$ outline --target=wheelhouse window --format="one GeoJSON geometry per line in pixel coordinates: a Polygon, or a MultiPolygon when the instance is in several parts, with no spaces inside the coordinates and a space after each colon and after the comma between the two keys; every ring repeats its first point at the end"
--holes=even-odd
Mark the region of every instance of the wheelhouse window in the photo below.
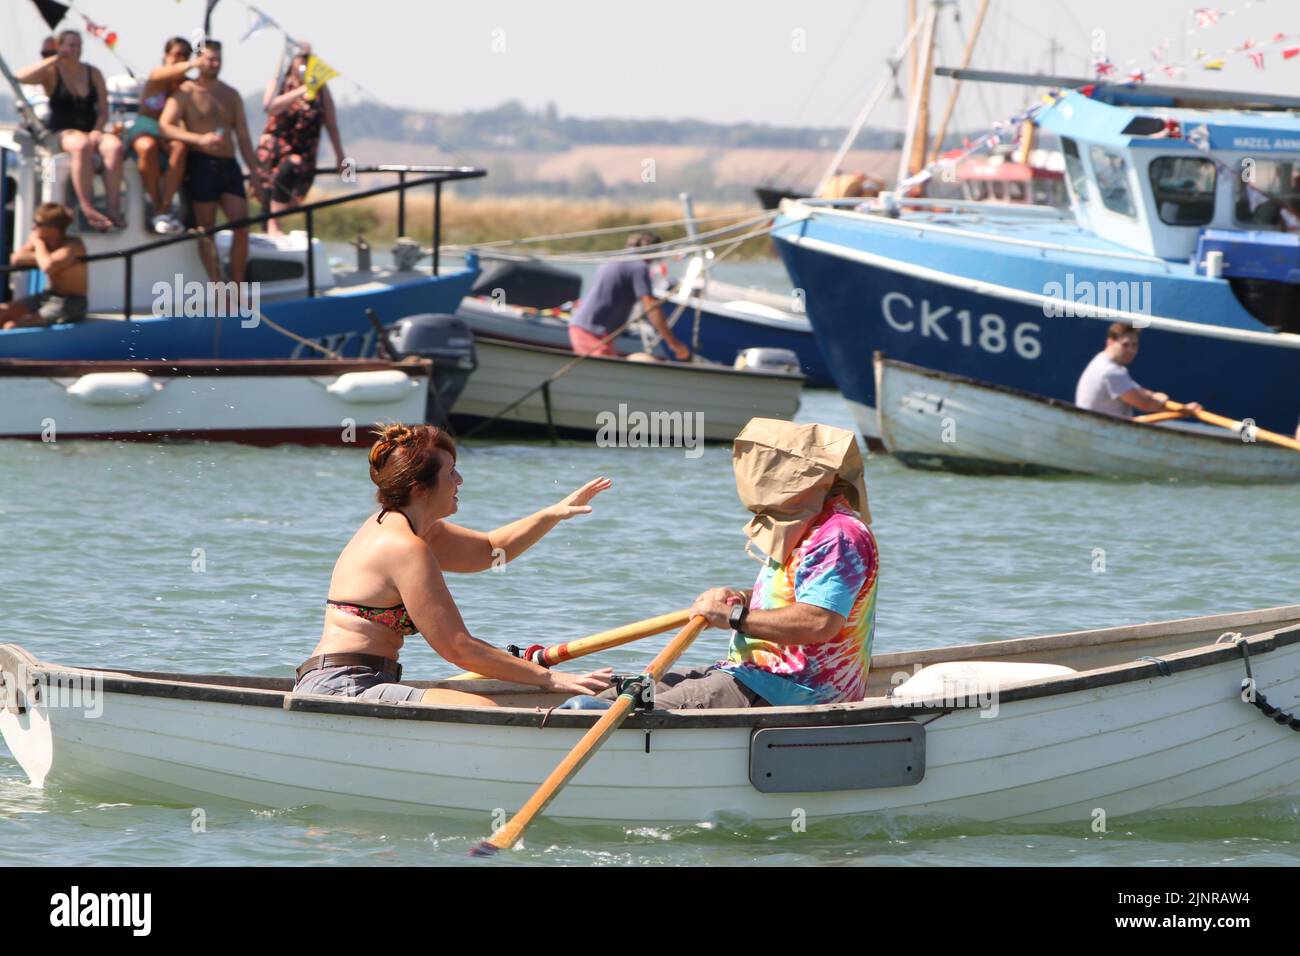
{"type": "Polygon", "coordinates": [[[1099,194],[1103,204],[1109,210],[1129,218],[1136,218],[1136,212],[1131,191],[1128,183],[1127,164],[1123,155],[1106,150],[1098,146],[1091,146],[1090,157],[1093,167],[1099,194]]]}
{"type": "Polygon", "coordinates": [[[1159,157],[1151,162],[1149,172],[1157,211],[1161,221],[1166,224],[1180,226],[1199,226],[1209,224],[1213,218],[1216,181],[1216,168],[1213,161],[1203,157],[1179,156],[1175,157],[1159,157]]]}
{"type": "Polygon", "coordinates": [[[1252,229],[1281,230],[1295,227],[1288,224],[1300,217],[1300,162],[1259,159],[1242,166],[1242,175],[1237,182],[1234,213],[1237,222],[1252,229]]]}
{"type": "Polygon", "coordinates": [[[1086,205],[1088,201],[1087,184],[1087,174],[1076,143],[1071,139],[1061,136],[1062,149],[1072,192],[1077,202],[1086,205]]]}

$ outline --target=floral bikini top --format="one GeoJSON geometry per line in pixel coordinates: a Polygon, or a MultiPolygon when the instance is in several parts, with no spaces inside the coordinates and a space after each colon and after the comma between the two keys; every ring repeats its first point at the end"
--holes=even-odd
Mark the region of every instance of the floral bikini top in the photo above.
{"type": "MultiPolygon", "coordinates": [[[[419,633],[404,604],[387,607],[378,607],[348,602],[342,602],[327,598],[326,605],[348,614],[386,626],[404,636],[409,636],[419,633]]],[[[377,520],[381,523],[384,515],[390,509],[384,509],[377,520]]],[[[407,518],[409,525],[411,520],[402,512],[395,512],[407,518]]]]}

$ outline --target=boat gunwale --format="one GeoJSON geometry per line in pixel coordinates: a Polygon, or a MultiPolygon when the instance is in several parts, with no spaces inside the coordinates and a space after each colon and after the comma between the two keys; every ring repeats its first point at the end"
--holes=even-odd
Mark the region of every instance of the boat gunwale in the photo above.
{"type": "MultiPolygon", "coordinates": [[[[737,369],[724,365],[669,362],[644,362],[638,361],[631,364],[672,372],[685,371],[698,374],[714,374],[728,376],[742,375],[757,378],[773,379],[795,383],[802,383],[807,379],[803,374],[751,368],[737,369]]],[[[582,358],[586,361],[627,364],[630,360],[624,357],[593,355],[579,356],[570,350],[508,339],[484,333],[474,333],[476,349],[481,343],[526,351],[534,351],[567,359],[582,358]]]]}
{"type": "MultiPolygon", "coordinates": [[[[1039,395],[1011,386],[970,377],[965,375],[937,370],[890,358],[878,349],[873,355],[873,365],[878,365],[882,370],[891,366],[924,377],[989,391],[1035,404],[1049,406],[1065,413],[1121,426],[1144,430],[1150,435],[1154,425],[1157,434],[1220,444],[1227,442],[1234,446],[1255,446],[1271,452],[1275,447],[1261,442],[1242,442],[1226,429],[1222,435],[1204,432],[1167,428],[1161,429],[1154,423],[1140,422],[1081,407],[1063,399],[1039,395]]],[[[883,375],[877,381],[877,415],[882,416],[888,414],[879,398],[883,375]]],[[[1286,452],[1284,448],[1276,447],[1277,452],[1286,452]]]]}
{"type": "Polygon", "coordinates": [[[31,377],[54,378],[77,377],[90,373],[136,371],[160,378],[172,378],[215,375],[231,377],[256,376],[333,376],[349,372],[398,370],[419,377],[430,377],[432,369],[432,360],[414,356],[400,361],[389,361],[376,358],[302,359],[223,358],[166,360],[48,359],[0,358],[0,377],[31,377]]]}
{"type": "MultiPolygon", "coordinates": [[[[252,681],[288,680],[69,667],[37,660],[17,644],[0,644],[0,662],[16,656],[27,670],[27,682],[74,680],[98,674],[102,692],[194,701],[279,708],[294,712],[463,724],[581,729],[589,727],[600,714],[580,711],[558,712],[537,707],[452,707],[318,695],[296,695],[286,690],[196,682],[196,678],[252,681]]],[[[1009,657],[1030,651],[1117,645],[1197,631],[1275,623],[1280,626],[1246,638],[1252,656],[1300,643],[1300,604],[1049,635],[882,654],[872,662],[873,670],[906,666],[924,656],[940,655],[943,662],[1009,657]]],[[[889,697],[876,697],[857,702],[807,706],[687,711],[658,711],[631,715],[621,727],[633,730],[833,726],[945,715],[965,707],[894,702],[889,697]]],[[[1236,643],[1215,642],[1171,653],[1154,660],[1138,660],[997,688],[998,706],[1142,681],[1242,659],[1236,643]]],[[[455,681],[455,688],[468,691],[527,689],[498,681],[455,681]]],[[[412,686],[451,687],[446,681],[411,681],[412,686]]]]}

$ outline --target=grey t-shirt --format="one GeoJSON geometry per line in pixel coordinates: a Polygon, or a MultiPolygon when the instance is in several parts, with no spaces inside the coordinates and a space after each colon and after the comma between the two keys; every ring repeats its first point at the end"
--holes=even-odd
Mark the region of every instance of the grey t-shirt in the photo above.
{"type": "Polygon", "coordinates": [[[1075,402],[1079,407],[1119,417],[1131,417],[1134,409],[1118,397],[1138,386],[1126,367],[1114,361],[1103,351],[1094,356],[1082,374],[1077,384],[1075,402]]]}
{"type": "Polygon", "coordinates": [[[589,288],[571,317],[572,324],[603,337],[612,332],[627,321],[634,306],[641,297],[652,294],[649,267],[644,261],[620,261],[603,264],[598,270],[589,288]]]}

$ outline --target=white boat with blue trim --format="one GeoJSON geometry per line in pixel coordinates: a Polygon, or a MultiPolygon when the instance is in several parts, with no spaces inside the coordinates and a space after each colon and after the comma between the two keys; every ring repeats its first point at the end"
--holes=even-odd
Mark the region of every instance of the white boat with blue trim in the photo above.
{"type": "MultiPolygon", "coordinates": [[[[875,656],[866,700],[857,703],[736,710],[643,712],[630,716],[551,804],[548,816],[576,822],[695,823],[727,814],[787,827],[796,812],[814,820],[859,815],[1092,825],[1098,818],[1250,803],[1300,793],[1300,690],[1300,604],[1252,611],[875,656]]],[[[102,797],[193,807],[217,802],[255,808],[321,806],[351,811],[467,816],[488,825],[494,811],[518,809],[600,714],[551,710],[560,697],[493,681],[456,681],[446,686],[492,696],[501,707],[458,708],[291,694],[292,677],[206,675],[76,667],[44,662],[15,644],[0,645],[0,733],[33,785],[102,797]]]]}

